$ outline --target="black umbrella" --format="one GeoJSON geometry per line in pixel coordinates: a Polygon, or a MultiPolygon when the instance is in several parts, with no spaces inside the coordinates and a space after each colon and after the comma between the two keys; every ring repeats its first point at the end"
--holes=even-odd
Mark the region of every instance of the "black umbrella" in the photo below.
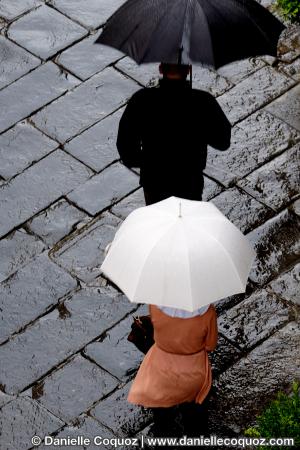
{"type": "Polygon", "coordinates": [[[217,68],[234,61],[243,59],[250,56],[269,55],[276,56],[278,39],[285,26],[267,10],[254,0],[129,0],[111,16],[104,28],[103,32],[96,42],[116,48],[129,56],[138,63],[159,62],[190,64],[197,62],[217,68]]]}

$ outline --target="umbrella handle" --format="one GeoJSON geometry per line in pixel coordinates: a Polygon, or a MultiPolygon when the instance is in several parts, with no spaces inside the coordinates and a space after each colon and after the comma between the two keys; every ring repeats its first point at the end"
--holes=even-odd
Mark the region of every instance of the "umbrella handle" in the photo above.
{"type": "Polygon", "coordinates": [[[190,86],[192,89],[192,65],[190,65],[190,86]]]}

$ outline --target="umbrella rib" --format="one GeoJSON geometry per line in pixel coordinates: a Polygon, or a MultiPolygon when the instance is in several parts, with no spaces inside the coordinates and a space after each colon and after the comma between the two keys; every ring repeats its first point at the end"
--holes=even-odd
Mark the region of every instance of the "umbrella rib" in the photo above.
{"type": "MultiPolygon", "coordinates": [[[[198,14],[200,15],[200,13],[199,11],[201,11],[201,15],[204,19],[207,26],[207,28],[210,32],[210,24],[209,23],[206,15],[201,4],[201,0],[197,0],[196,4],[198,8],[198,14]]],[[[215,67],[215,60],[213,46],[211,35],[209,32],[208,38],[209,36],[209,44],[212,61],[211,63],[213,67],[214,65],[215,67]]],[[[197,11],[197,8],[194,9],[197,11]]],[[[210,64],[207,65],[210,66],[210,64]]]]}

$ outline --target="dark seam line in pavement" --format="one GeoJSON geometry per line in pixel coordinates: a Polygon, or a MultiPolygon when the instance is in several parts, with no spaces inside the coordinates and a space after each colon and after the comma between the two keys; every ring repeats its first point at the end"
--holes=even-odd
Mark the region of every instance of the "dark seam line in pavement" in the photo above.
{"type": "MultiPolygon", "coordinates": [[[[137,306],[127,313],[119,320],[109,327],[102,331],[100,335],[87,342],[81,347],[73,353],[63,360],[58,363],[47,371],[37,379],[32,382],[17,393],[20,394],[33,387],[34,385],[39,384],[53,372],[58,370],[67,364],[73,359],[77,356],[81,354],[85,347],[98,340],[103,334],[108,332],[122,321],[132,314],[138,309],[140,305],[138,303],[137,306]]],[[[30,324],[32,327],[40,318],[44,317],[51,312],[57,308],[56,304],[55,307],[50,311],[29,324],[25,326],[28,328],[30,324]]],[[[83,289],[79,289],[78,292],[79,292],[83,289]]],[[[16,393],[12,395],[17,395],[16,393]]],[[[68,294],[71,295],[73,294],[68,294]]]]}
{"type": "MultiPolygon", "coordinates": [[[[222,188],[222,190],[226,189],[226,186],[222,184],[222,182],[216,179],[211,175],[207,174],[208,173],[203,172],[204,177],[205,177],[213,181],[221,188],[222,188]]],[[[219,195],[218,193],[217,195],[219,195]]],[[[205,169],[204,170],[205,172],[205,169]]]]}
{"type": "MultiPolygon", "coordinates": [[[[69,291],[57,300],[56,303],[53,303],[50,305],[39,315],[26,324],[21,327],[16,331],[11,334],[6,340],[0,343],[0,347],[5,345],[9,341],[24,333],[28,327],[34,326],[39,320],[52,312],[62,303],[63,303],[71,298],[70,296],[72,296],[83,289],[78,282],[78,279],[70,274],[71,273],[64,271],[66,273],[77,282],[77,286],[69,291]]],[[[4,281],[7,282],[14,274],[4,281]]]]}
{"type": "MultiPolygon", "coordinates": [[[[73,18],[65,12],[57,8],[54,4],[47,2],[46,1],[46,5],[50,8],[54,10],[67,18],[78,25],[79,25],[84,28],[89,32],[90,32],[95,29],[94,28],[90,28],[86,25],[85,25],[77,20],[78,19],[73,18]]],[[[98,26],[101,27],[101,26],[102,25],[98,26]]]]}
{"type": "Polygon", "coordinates": [[[26,121],[29,124],[39,132],[53,141],[56,142],[58,147],[63,144],[56,139],[55,137],[51,137],[44,131],[38,128],[34,122],[32,120],[32,116],[28,116],[28,117],[18,122],[17,123],[17,124],[13,126],[15,126],[18,124],[24,122],[22,121],[26,121]]]}
{"type": "MultiPolygon", "coordinates": [[[[286,122],[286,120],[270,111],[266,110],[264,110],[274,117],[279,120],[286,124],[289,128],[291,128],[297,132],[299,135],[300,131],[292,125],[290,123],[286,122]]],[[[298,85],[300,86],[300,82],[297,82],[296,85],[292,86],[292,88],[290,90],[294,88],[298,85]]],[[[286,93],[286,92],[282,94],[283,95],[287,94],[286,93]]]]}
{"type": "MultiPolygon", "coordinates": [[[[272,286],[270,285],[267,289],[268,292],[276,297],[289,308],[289,312],[290,320],[288,321],[296,321],[299,319],[300,311],[300,305],[296,304],[291,300],[285,298],[273,290],[272,286]]],[[[285,271],[280,273],[277,278],[279,278],[283,275],[288,273],[291,269],[292,268],[290,267],[285,271]]],[[[297,261],[292,267],[293,269],[298,263],[297,261]]]]}
{"type": "Polygon", "coordinates": [[[17,16],[12,19],[6,19],[5,17],[1,17],[7,22],[8,27],[10,27],[10,25],[17,21],[21,18],[40,8],[43,5],[41,4],[39,5],[33,6],[33,7],[25,11],[18,16],[17,16]]]}
{"type": "MultiPolygon", "coordinates": [[[[233,188],[235,188],[243,194],[243,193],[247,195],[259,203],[263,206],[268,209],[268,210],[271,215],[264,223],[266,223],[270,218],[275,216],[277,213],[277,211],[273,209],[273,208],[266,204],[260,199],[256,198],[253,194],[253,191],[249,190],[249,193],[248,190],[238,184],[234,185],[233,188]]],[[[250,232],[248,231],[246,234],[247,234],[250,232]]],[[[239,181],[242,180],[241,178],[239,181]]],[[[261,224],[257,225],[260,226],[261,224]]]]}
{"type": "MultiPolygon", "coordinates": [[[[57,52],[43,59],[46,62],[48,62],[58,57],[63,52],[67,50],[73,46],[79,43],[84,39],[88,38],[91,35],[88,33],[75,40],[70,44],[57,51],[57,52]]],[[[78,76],[74,75],[75,76],[78,78],[79,78],[78,76]]],[[[39,58],[42,58],[40,55],[39,58]]],[[[69,70],[64,69],[67,71],[69,70]]],[[[84,80],[79,79],[82,81],[84,80]]]]}
{"type": "MultiPolygon", "coordinates": [[[[84,352],[84,348],[80,353],[81,356],[93,364],[99,367],[100,368],[105,372],[116,380],[119,384],[123,381],[104,367],[102,366],[94,360],[88,355],[84,352]]],[[[108,394],[106,394],[106,396],[110,395],[110,393],[108,394]]],[[[98,398],[98,400],[96,402],[100,400],[98,398]]],[[[102,396],[101,399],[103,398],[102,396]]]]}
{"type": "MultiPolygon", "coordinates": [[[[266,108],[265,107],[270,104],[277,99],[284,95],[295,87],[298,83],[293,80],[292,78],[288,77],[286,77],[290,80],[295,82],[285,90],[284,90],[277,95],[275,96],[263,103],[256,109],[246,116],[236,122],[234,121],[233,125],[231,126],[235,127],[235,126],[249,117],[253,114],[259,111],[268,111],[264,109],[266,108]]],[[[292,126],[288,124],[287,124],[290,128],[292,126]]]]}
{"type": "Polygon", "coordinates": [[[89,179],[75,188],[70,191],[66,194],[64,195],[68,195],[70,193],[82,184],[84,184],[89,180],[101,172],[98,172],[93,168],[89,166],[89,165],[78,158],[77,156],[70,153],[64,148],[64,144],[60,144],[59,149],[60,150],[63,152],[68,156],[82,164],[93,172],[93,173],[89,179]]]}
{"type": "MultiPolygon", "coordinates": [[[[33,161],[20,172],[5,180],[5,186],[9,186],[11,182],[15,180],[18,177],[24,174],[25,172],[36,164],[43,160],[54,153],[56,151],[60,150],[59,145],[54,149],[52,150],[48,153],[44,155],[39,159],[33,161]]],[[[1,240],[2,238],[2,237],[0,238],[1,240]]]]}
{"type": "Polygon", "coordinates": [[[147,87],[148,82],[147,84],[143,84],[143,83],[137,80],[132,76],[125,72],[121,69],[115,66],[113,66],[114,69],[121,74],[127,78],[137,83],[140,87],[144,88],[147,87]]]}

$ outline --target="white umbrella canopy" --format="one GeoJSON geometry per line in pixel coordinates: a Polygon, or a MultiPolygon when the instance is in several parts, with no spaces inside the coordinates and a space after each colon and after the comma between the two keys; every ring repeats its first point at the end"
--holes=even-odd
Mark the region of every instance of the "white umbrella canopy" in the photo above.
{"type": "Polygon", "coordinates": [[[136,209],[125,220],[117,232],[101,268],[105,276],[118,286],[132,302],[152,304],[177,308],[192,312],[201,307],[231,295],[245,292],[248,276],[256,254],[245,237],[212,203],[186,200],[174,196],[152,205],[136,209]]]}

